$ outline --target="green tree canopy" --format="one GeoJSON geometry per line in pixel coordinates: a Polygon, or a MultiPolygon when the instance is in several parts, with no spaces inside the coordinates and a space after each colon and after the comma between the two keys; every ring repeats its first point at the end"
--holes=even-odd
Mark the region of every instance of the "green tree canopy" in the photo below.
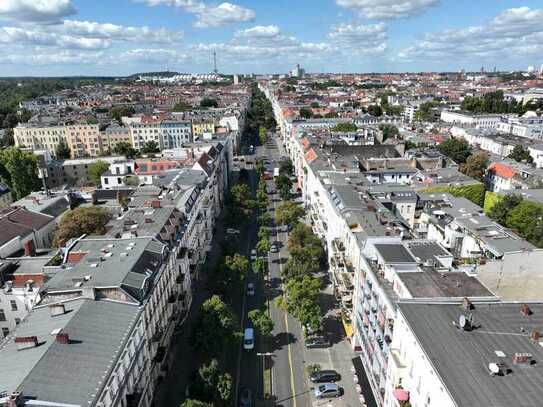
{"type": "Polygon", "coordinates": [[[264,257],[257,257],[254,261],[252,267],[253,265],[253,269],[256,274],[263,275],[267,273],[267,259],[264,257]]]}
{"type": "Polygon", "coordinates": [[[122,117],[131,117],[135,112],[134,108],[130,106],[115,106],[111,108],[109,113],[111,118],[115,120],[120,124],[122,124],[122,117]]]}
{"type": "Polygon", "coordinates": [[[318,303],[318,297],[320,293],[321,282],[320,279],[310,276],[306,276],[300,279],[292,279],[288,280],[285,286],[287,294],[287,310],[300,321],[301,324],[310,326],[315,329],[320,326],[322,319],[322,312],[318,303]]]}
{"type": "Polygon", "coordinates": [[[192,106],[189,104],[183,101],[178,101],[174,106],[172,110],[174,112],[181,112],[190,111],[192,110],[192,106]]]}
{"type": "Polygon", "coordinates": [[[187,399],[182,403],[180,407],[214,407],[214,405],[210,403],[199,401],[200,400],[187,399]]]}
{"type": "Polygon", "coordinates": [[[88,170],[89,177],[91,182],[95,185],[100,185],[101,183],[101,177],[109,168],[109,164],[106,162],[102,160],[98,160],[93,163],[89,165],[88,170]]]}
{"type": "Polygon", "coordinates": [[[489,157],[487,153],[481,152],[483,153],[479,153],[471,155],[467,158],[466,162],[460,165],[459,170],[466,175],[476,179],[480,181],[484,181],[484,177],[489,164],[489,157]]]}
{"type": "Polygon", "coordinates": [[[389,138],[395,138],[399,135],[399,131],[397,127],[395,125],[391,124],[381,124],[379,127],[383,134],[383,141],[387,140],[389,138]]]}
{"type": "Polygon", "coordinates": [[[257,242],[256,247],[257,251],[262,254],[265,254],[270,250],[271,246],[270,242],[268,238],[263,238],[265,239],[261,239],[257,242]]]}
{"type": "Polygon", "coordinates": [[[292,230],[289,236],[288,247],[291,256],[304,260],[308,260],[319,261],[323,254],[323,250],[321,241],[313,232],[310,226],[299,222],[292,230]]]}
{"type": "Polygon", "coordinates": [[[160,150],[158,143],[152,140],[150,140],[145,143],[141,149],[141,153],[144,154],[151,154],[158,153],[160,150]]]}
{"type": "Polygon", "coordinates": [[[212,98],[204,97],[200,102],[200,107],[205,109],[212,108],[217,108],[218,106],[218,102],[217,100],[212,98]]]}
{"type": "Polygon", "coordinates": [[[436,105],[436,103],[432,101],[428,101],[430,102],[425,102],[420,104],[414,116],[415,120],[422,121],[434,121],[434,116],[432,112],[432,110],[436,105]]]}
{"type": "Polygon", "coordinates": [[[270,336],[272,332],[274,327],[274,323],[265,310],[256,309],[248,312],[248,317],[254,327],[262,336],[266,337],[270,336]]]}
{"type": "Polygon", "coordinates": [[[55,150],[55,154],[56,158],[60,160],[63,159],[69,159],[71,151],[67,144],[65,140],[61,138],[55,150]]]}
{"type": "Polygon", "coordinates": [[[139,179],[140,178],[136,175],[128,175],[130,176],[125,176],[123,181],[126,186],[138,186],[140,182],[139,179]]]}
{"type": "Polygon", "coordinates": [[[304,214],[304,211],[302,207],[296,203],[291,201],[286,201],[277,207],[276,212],[276,221],[280,224],[285,224],[292,228],[299,220],[304,214]]]}
{"type": "Polygon", "coordinates": [[[330,130],[333,132],[355,132],[357,131],[357,127],[354,123],[350,122],[345,122],[347,123],[339,123],[330,130]]]}
{"type": "Polygon", "coordinates": [[[538,247],[543,247],[543,205],[530,201],[524,200],[510,211],[507,220],[507,226],[517,231],[520,235],[531,243],[538,247]]]}
{"type": "Polygon", "coordinates": [[[230,374],[221,372],[217,359],[212,359],[210,363],[200,367],[198,371],[199,376],[204,385],[206,393],[211,394],[214,402],[218,405],[224,406],[227,405],[231,397],[232,383],[232,378],[230,374]]]}
{"type": "Polygon", "coordinates": [[[524,114],[526,110],[522,103],[515,100],[505,101],[503,91],[499,91],[487,93],[481,97],[466,97],[462,102],[461,108],[464,110],[476,113],[513,113],[524,114]]]}
{"type": "Polygon", "coordinates": [[[226,346],[235,343],[238,337],[236,334],[237,321],[231,309],[223,302],[219,296],[213,295],[201,305],[200,310],[194,331],[194,342],[197,349],[207,355],[212,357],[220,354],[224,351],[226,346]]]}
{"type": "Polygon", "coordinates": [[[313,113],[312,110],[304,107],[303,107],[299,109],[299,115],[300,117],[305,119],[309,119],[313,117],[313,113]]]}
{"type": "Polygon", "coordinates": [[[55,233],[54,244],[57,245],[64,243],[73,238],[77,238],[84,234],[91,235],[93,234],[100,235],[106,233],[105,226],[110,219],[110,213],[105,209],[97,207],[88,207],[86,208],[80,207],[66,213],[61,219],[58,228],[55,233]]]}
{"type": "Polygon", "coordinates": [[[523,198],[517,194],[507,194],[501,199],[492,207],[488,213],[489,217],[497,222],[502,225],[507,225],[507,220],[511,211],[522,202],[523,198]]]}
{"type": "Polygon", "coordinates": [[[378,105],[372,104],[374,105],[369,105],[367,109],[368,113],[374,116],[378,116],[376,117],[382,116],[383,112],[382,108],[378,105]]]}
{"type": "Polygon", "coordinates": [[[132,146],[132,145],[126,142],[120,142],[115,145],[113,151],[116,155],[117,154],[124,156],[128,158],[135,158],[137,154],[137,152],[132,146]]]}
{"type": "Polygon", "coordinates": [[[527,161],[525,162],[532,163],[533,159],[530,154],[528,149],[524,148],[524,146],[520,144],[517,144],[509,155],[508,158],[510,158],[518,162],[527,161]]]}
{"type": "Polygon", "coordinates": [[[448,140],[444,141],[438,145],[438,149],[442,154],[446,155],[454,161],[460,164],[465,163],[467,159],[472,153],[471,148],[466,140],[453,138],[448,140]]]}
{"type": "Polygon", "coordinates": [[[41,183],[38,177],[37,157],[30,153],[26,153],[15,147],[9,147],[0,151],[0,176],[3,182],[11,188],[15,199],[20,199],[26,196],[32,192],[40,189],[41,183]]]}
{"type": "Polygon", "coordinates": [[[284,160],[279,163],[279,173],[287,176],[291,176],[293,172],[294,169],[291,160],[287,159],[289,160],[284,160]]]}
{"type": "Polygon", "coordinates": [[[237,275],[240,281],[244,279],[249,269],[249,263],[246,257],[236,253],[232,256],[225,256],[225,265],[233,272],[237,275]]]}

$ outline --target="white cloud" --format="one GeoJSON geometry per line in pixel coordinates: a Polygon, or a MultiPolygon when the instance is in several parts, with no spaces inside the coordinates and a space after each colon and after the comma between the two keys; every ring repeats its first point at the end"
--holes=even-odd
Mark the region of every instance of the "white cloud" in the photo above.
{"type": "Polygon", "coordinates": [[[440,0],[336,0],[337,5],[354,11],[363,17],[373,19],[392,19],[408,17],[420,14],[428,8],[437,4],[440,0]]]}
{"type": "Polygon", "coordinates": [[[228,2],[224,2],[214,6],[208,5],[202,1],[192,0],[136,0],[147,4],[150,6],[155,6],[162,5],[182,8],[188,12],[196,15],[197,19],[194,24],[195,27],[203,28],[210,27],[217,27],[240,22],[246,22],[253,21],[256,15],[254,11],[250,9],[234,4],[228,2]]]}
{"type": "Polygon", "coordinates": [[[42,23],[58,23],[63,18],[76,13],[76,9],[73,5],[71,0],[0,0],[0,18],[5,19],[42,23]]]}
{"type": "Polygon", "coordinates": [[[251,28],[246,29],[237,31],[235,34],[236,37],[266,37],[264,38],[275,37],[280,34],[280,30],[278,26],[274,25],[269,25],[267,26],[255,26],[251,28]]]}
{"type": "Polygon", "coordinates": [[[186,54],[170,49],[131,49],[120,54],[119,62],[130,62],[135,63],[139,62],[148,63],[179,63],[187,61],[190,57],[186,54]]]}
{"type": "Polygon", "coordinates": [[[486,24],[428,34],[415,44],[406,48],[399,53],[399,57],[405,60],[423,59],[462,58],[478,57],[476,58],[493,57],[497,62],[504,58],[517,58],[521,56],[534,54],[535,55],[543,53],[543,10],[533,10],[527,7],[507,9],[500,13],[486,24]]]}
{"type": "Polygon", "coordinates": [[[87,21],[65,20],[61,26],[57,26],[52,28],[66,34],[85,37],[108,39],[120,41],[129,41],[155,43],[173,43],[179,41],[183,36],[183,32],[179,31],[178,32],[170,31],[164,28],[154,29],[144,26],[140,27],[116,25],[107,23],[105,24],[87,21]]]}
{"type": "Polygon", "coordinates": [[[134,27],[83,21],[66,20],[61,24],[50,26],[33,26],[25,25],[17,27],[0,27],[0,43],[15,45],[35,45],[74,49],[83,49],[92,50],[108,48],[115,42],[159,43],[170,44],[178,42],[183,36],[182,32],[173,32],[162,28],[155,30],[145,27],[134,27]]]}
{"type": "Polygon", "coordinates": [[[370,25],[352,24],[341,24],[333,26],[328,34],[328,38],[335,44],[340,44],[348,46],[353,46],[361,48],[373,48],[382,46],[383,43],[386,48],[387,34],[386,24],[382,23],[370,25]]]}
{"type": "Polygon", "coordinates": [[[51,53],[35,53],[13,54],[14,53],[0,55],[0,62],[7,64],[20,65],[27,65],[31,66],[40,65],[86,65],[90,64],[95,65],[103,60],[103,53],[99,52],[94,52],[90,53],[86,52],[75,52],[67,50],[51,53]]]}
{"type": "Polygon", "coordinates": [[[27,45],[52,46],[61,48],[94,50],[108,48],[112,43],[106,39],[95,38],[77,37],[44,32],[39,30],[30,30],[18,27],[0,27],[0,43],[15,45],[27,45]]]}

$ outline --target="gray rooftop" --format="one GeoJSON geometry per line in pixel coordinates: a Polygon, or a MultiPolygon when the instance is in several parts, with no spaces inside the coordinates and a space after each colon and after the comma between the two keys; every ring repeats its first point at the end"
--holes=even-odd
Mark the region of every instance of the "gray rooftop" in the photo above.
{"type": "Polygon", "coordinates": [[[17,367],[12,369],[0,368],[0,391],[22,391],[24,396],[42,401],[72,404],[84,406],[92,404],[99,395],[99,390],[104,386],[103,379],[113,367],[119,355],[120,345],[126,341],[137,320],[140,308],[136,306],[116,302],[79,299],[65,302],[66,313],[52,318],[47,307],[36,308],[17,328],[14,334],[0,347],[0,356],[4,367],[8,366],[17,367]],[[37,347],[17,351],[13,336],[36,336],[41,344],[37,347]],[[59,328],[69,335],[71,343],[67,344],[60,344],[51,333],[59,328]]]}
{"type": "Polygon", "coordinates": [[[397,273],[399,277],[413,298],[438,298],[489,297],[494,297],[492,293],[479,281],[474,277],[469,276],[462,272],[439,272],[432,268],[427,267],[423,267],[421,272],[415,272],[397,273]]]}
{"type": "Polygon", "coordinates": [[[415,259],[404,246],[404,245],[399,243],[397,244],[374,244],[375,249],[380,255],[386,263],[416,263],[415,259]]]}
{"type": "Polygon", "coordinates": [[[522,304],[514,303],[476,304],[473,312],[475,324],[478,328],[471,331],[463,331],[453,325],[465,311],[459,304],[438,305],[434,304],[399,303],[398,307],[417,338],[429,360],[433,365],[458,407],[486,406],[499,407],[529,407],[541,405],[543,382],[543,348],[540,343],[531,340],[530,333],[535,329],[540,330],[543,325],[543,304],[530,304],[531,315],[525,316],[520,312],[522,304]],[[521,366],[512,363],[514,353],[530,353],[538,364],[521,366]],[[491,376],[488,367],[489,363],[503,363],[511,370],[510,374],[491,376]],[[498,357],[495,351],[502,351],[506,357],[498,357]],[[521,326],[525,331],[520,331],[521,326]]]}
{"type": "Polygon", "coordinates": [[[167,246],[154,239],[145,237],[146,238],[114,239],[85,239],[78,242],[70,251],[67,258],[68,262],[67,267],[53,276],[46,284],[47,291],[51,292],[67,290],[77,290],[78,287],[88,288],[120,287],[141,302],[146,294],[145,282],[155,274],[161,267],[163,258],[163,252],[167,246]],[[77,262],[70,266],[71,261],[77,262]]]}

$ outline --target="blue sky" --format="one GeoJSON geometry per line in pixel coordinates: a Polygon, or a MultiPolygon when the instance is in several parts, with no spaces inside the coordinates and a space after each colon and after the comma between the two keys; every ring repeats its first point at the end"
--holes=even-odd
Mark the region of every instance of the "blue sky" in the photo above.
{"type": "Polygon", "coordinates": [[[543,62],[543,2],[539,0],[512,1],[506,0],[232,0],[225,1],[193,0],[0,0],[0,76],[37,75],[122,75],[136,72],[168,69],[183,72],[208,72],[212,70],[212,52],[217,50],[219,71],[226,73],[257,73],[286,72],[298,62],[310,72],[381,72],[477,70],[482,66],[504,70],[526,69],[528,65],[540,66],[543,62]]]}

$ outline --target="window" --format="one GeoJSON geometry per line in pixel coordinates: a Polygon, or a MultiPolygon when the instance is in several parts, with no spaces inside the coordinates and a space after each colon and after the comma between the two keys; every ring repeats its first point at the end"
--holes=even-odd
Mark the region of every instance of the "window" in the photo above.
{"type": "Polygon", "coordinates": [[[2,330],[3,337],[7,337],[9,334],[9,329],[7,327],[3,327],[2,330]]]}
{"type": "Polygon", "coordinates": [[[15,321],[16,325],[19,325],[21,321],[21,319],[19,318],[15,318],[15,321]]]}
{"type": "Polygon", "coordinates": [[[120,184],[122,184],[122,178],[120,177],[117,178],[117,183],[120,184]]]}
{"type": "Polygon", "coordinates": [[[3,309],[0,309],[0,321],[6,321],[5,313],[3,309]]]}
{"type": "Polygon", "coordinates": [[[104,184],[108,185],[109,184],[109,180],[106,176],[106,178],[104,178],[104,184]]]}
{"type": "Polygon", "coordinates": [[[11,310],[13,311],[17,311],[18,309],[16,300],[10,300],[11,310]]]}

